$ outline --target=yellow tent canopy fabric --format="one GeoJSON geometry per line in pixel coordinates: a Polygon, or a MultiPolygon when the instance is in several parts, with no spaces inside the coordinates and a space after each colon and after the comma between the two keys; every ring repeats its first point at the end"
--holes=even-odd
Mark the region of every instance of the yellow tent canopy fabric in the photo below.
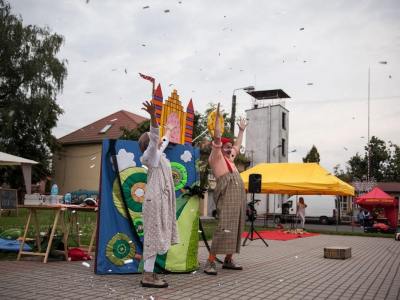
{"type": "Polygon", "coordinates": [[[262,193],[298,195],[331,195],[354,196],[354,188],[330,173],[326,170],[316,163],[261,163],[245,171],[240,174],[244,182],[246,189],[248,188],[249,174],[262,174],[262,193]]]}

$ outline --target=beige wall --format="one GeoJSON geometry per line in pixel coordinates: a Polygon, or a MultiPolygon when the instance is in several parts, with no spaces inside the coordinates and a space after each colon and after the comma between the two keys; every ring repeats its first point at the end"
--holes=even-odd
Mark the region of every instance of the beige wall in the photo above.
{"type": "Polygon", "coordinates": [[[98,191],[100,182],[101,150],[101,144],[91,144],[89,145],[71,145],[63,146],[61,150],[54,155],[54,160],[55,172],[54,179],[59,188],[59,194],[63,194],[81,189],[94,190],[98,191]]]}

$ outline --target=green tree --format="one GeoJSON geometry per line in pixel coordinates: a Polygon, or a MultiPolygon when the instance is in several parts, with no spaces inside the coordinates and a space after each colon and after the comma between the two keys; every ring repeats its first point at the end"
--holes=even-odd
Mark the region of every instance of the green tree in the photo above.
{"type": "Polygon", "coordinates": [[[387,174],[391,182],[392,181],[400,182],[400,147],[397,145],[390,142],[391,153],[391,157],[390,157],[388,166],[387,170],[387,174]]]}
{"type": "Polygon", "coordinates": [[[121,127],[120,129],[122,132],[121,139],[129,140],[133,140],[137,141],[142,134],[149,131],[150,129],[150,120],[146,120],[139,124],[137,128],[133,129],[132,130],[125,127],[121,127]]]}
{"type": "MultiPolygon", "coordinates": [[[[400,147],[397,145],[390,142],[388,143],[374,136],[370,140],[370,178],[374,178],[377,182],[386,181],[400,181],[400,147]]],[[[367,178],[368,168],[368,144],[364,148],[365,151],[363,155],[357,153],[348,160],[346,167],[346,172],[339,170],[339,165],[337,168],[335,174],[340,174],[349,181],[364,180],[367,178]]]]}
{"type": "Polygon", "coordinates": [[[313,145],[309,152],[307,154],[303,159],[304,164],[305,163],[309,163],[314,162],[319,163],[320,161],[320,156],[318,151],[315,145],[313,145]]]}
{"type": "MultiPolygon", "coordinates": [[[[388,169],[391,156],[390,151],[385,142],[374,136],[371,137],[370,144],[370,176],[372,177],[377,181],[387,181],[389,178],[388,169]]],[[[366,145],[365,149],[366,153],[365,160],[368,161],[368,148],[366,145]]]]}
{"type": "MultiPolygon", "coordinates": [[[[64,41],[63,36],[51,32],[49,28],[43,28],[33,25],[24,26],[21,17],[12,14],[10,5],[5,0],[0,0],[0,132],[0,151],[1,151],[35,160],[40,163],[34,166],[32,173],[34,182],[51,173],[51,155],[56,146],[56,140],[51,131],[56,125],[59,116],[63,111],[56,101],[57,94],[62,91],[64,81],[67,75],[66,60],[61,60],[56,57],[64,41]]],[[[0,180],[8,182],[13,186],[20,186],[22,182],[21,170],[14,168],[1,168],[0,173],[0,180]]]]}

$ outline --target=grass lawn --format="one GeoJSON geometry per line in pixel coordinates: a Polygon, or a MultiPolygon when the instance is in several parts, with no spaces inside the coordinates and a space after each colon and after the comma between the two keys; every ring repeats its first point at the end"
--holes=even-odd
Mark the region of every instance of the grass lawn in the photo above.
{"type": "MultiPolygon", "coordinates": [[[[73,247],[78,245],[77,240],[79,234],[80,234],[81,244],[88,245],[94,228],[96,215],[92,212],[84,212],[80,211],[78,214],[79,232],[74,231],[70,233],[68,243],[68,245],[73,247]]],[[[23,208],[18,210],[18,217],[14,211],[9,215],[2,215],[0,218],[0,233],[8,229],[19,229],[22,237],[23,234],[28,215],[28,210],[23,208]]],[[[38,210],[37,212],[39,227],[39,231],[41,232],[41,236],[45,235],[49,231],[54,220],[54,211],[46,210],[38,210]]],[[[16,259],[16,253],[4,253],[0,252],[0,260],[9,259],[16,259]]],[[[34,238],[34,223],[32,217],[27,237],[30,238],[34,238]]],[[[72,212],[70,211],[65,212],[66,223],[69,224],[72,217],[72,212]]],[[[57,229],[56,235],[61,236],[61,229],[57,229]]]]}

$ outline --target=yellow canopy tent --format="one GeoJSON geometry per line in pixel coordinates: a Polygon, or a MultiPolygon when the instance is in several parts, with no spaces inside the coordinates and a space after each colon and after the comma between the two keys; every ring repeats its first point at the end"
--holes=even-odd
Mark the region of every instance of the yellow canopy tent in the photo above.
{"type": "Polygon", "coordinates": [[[249,174],[262,174],[262,180],[261,193],[297,195],[329,195],[354,196],[354,188],[330,173],[316,163],[261,163],[245,171],[240,174],[247,190],[249,174]]]}

